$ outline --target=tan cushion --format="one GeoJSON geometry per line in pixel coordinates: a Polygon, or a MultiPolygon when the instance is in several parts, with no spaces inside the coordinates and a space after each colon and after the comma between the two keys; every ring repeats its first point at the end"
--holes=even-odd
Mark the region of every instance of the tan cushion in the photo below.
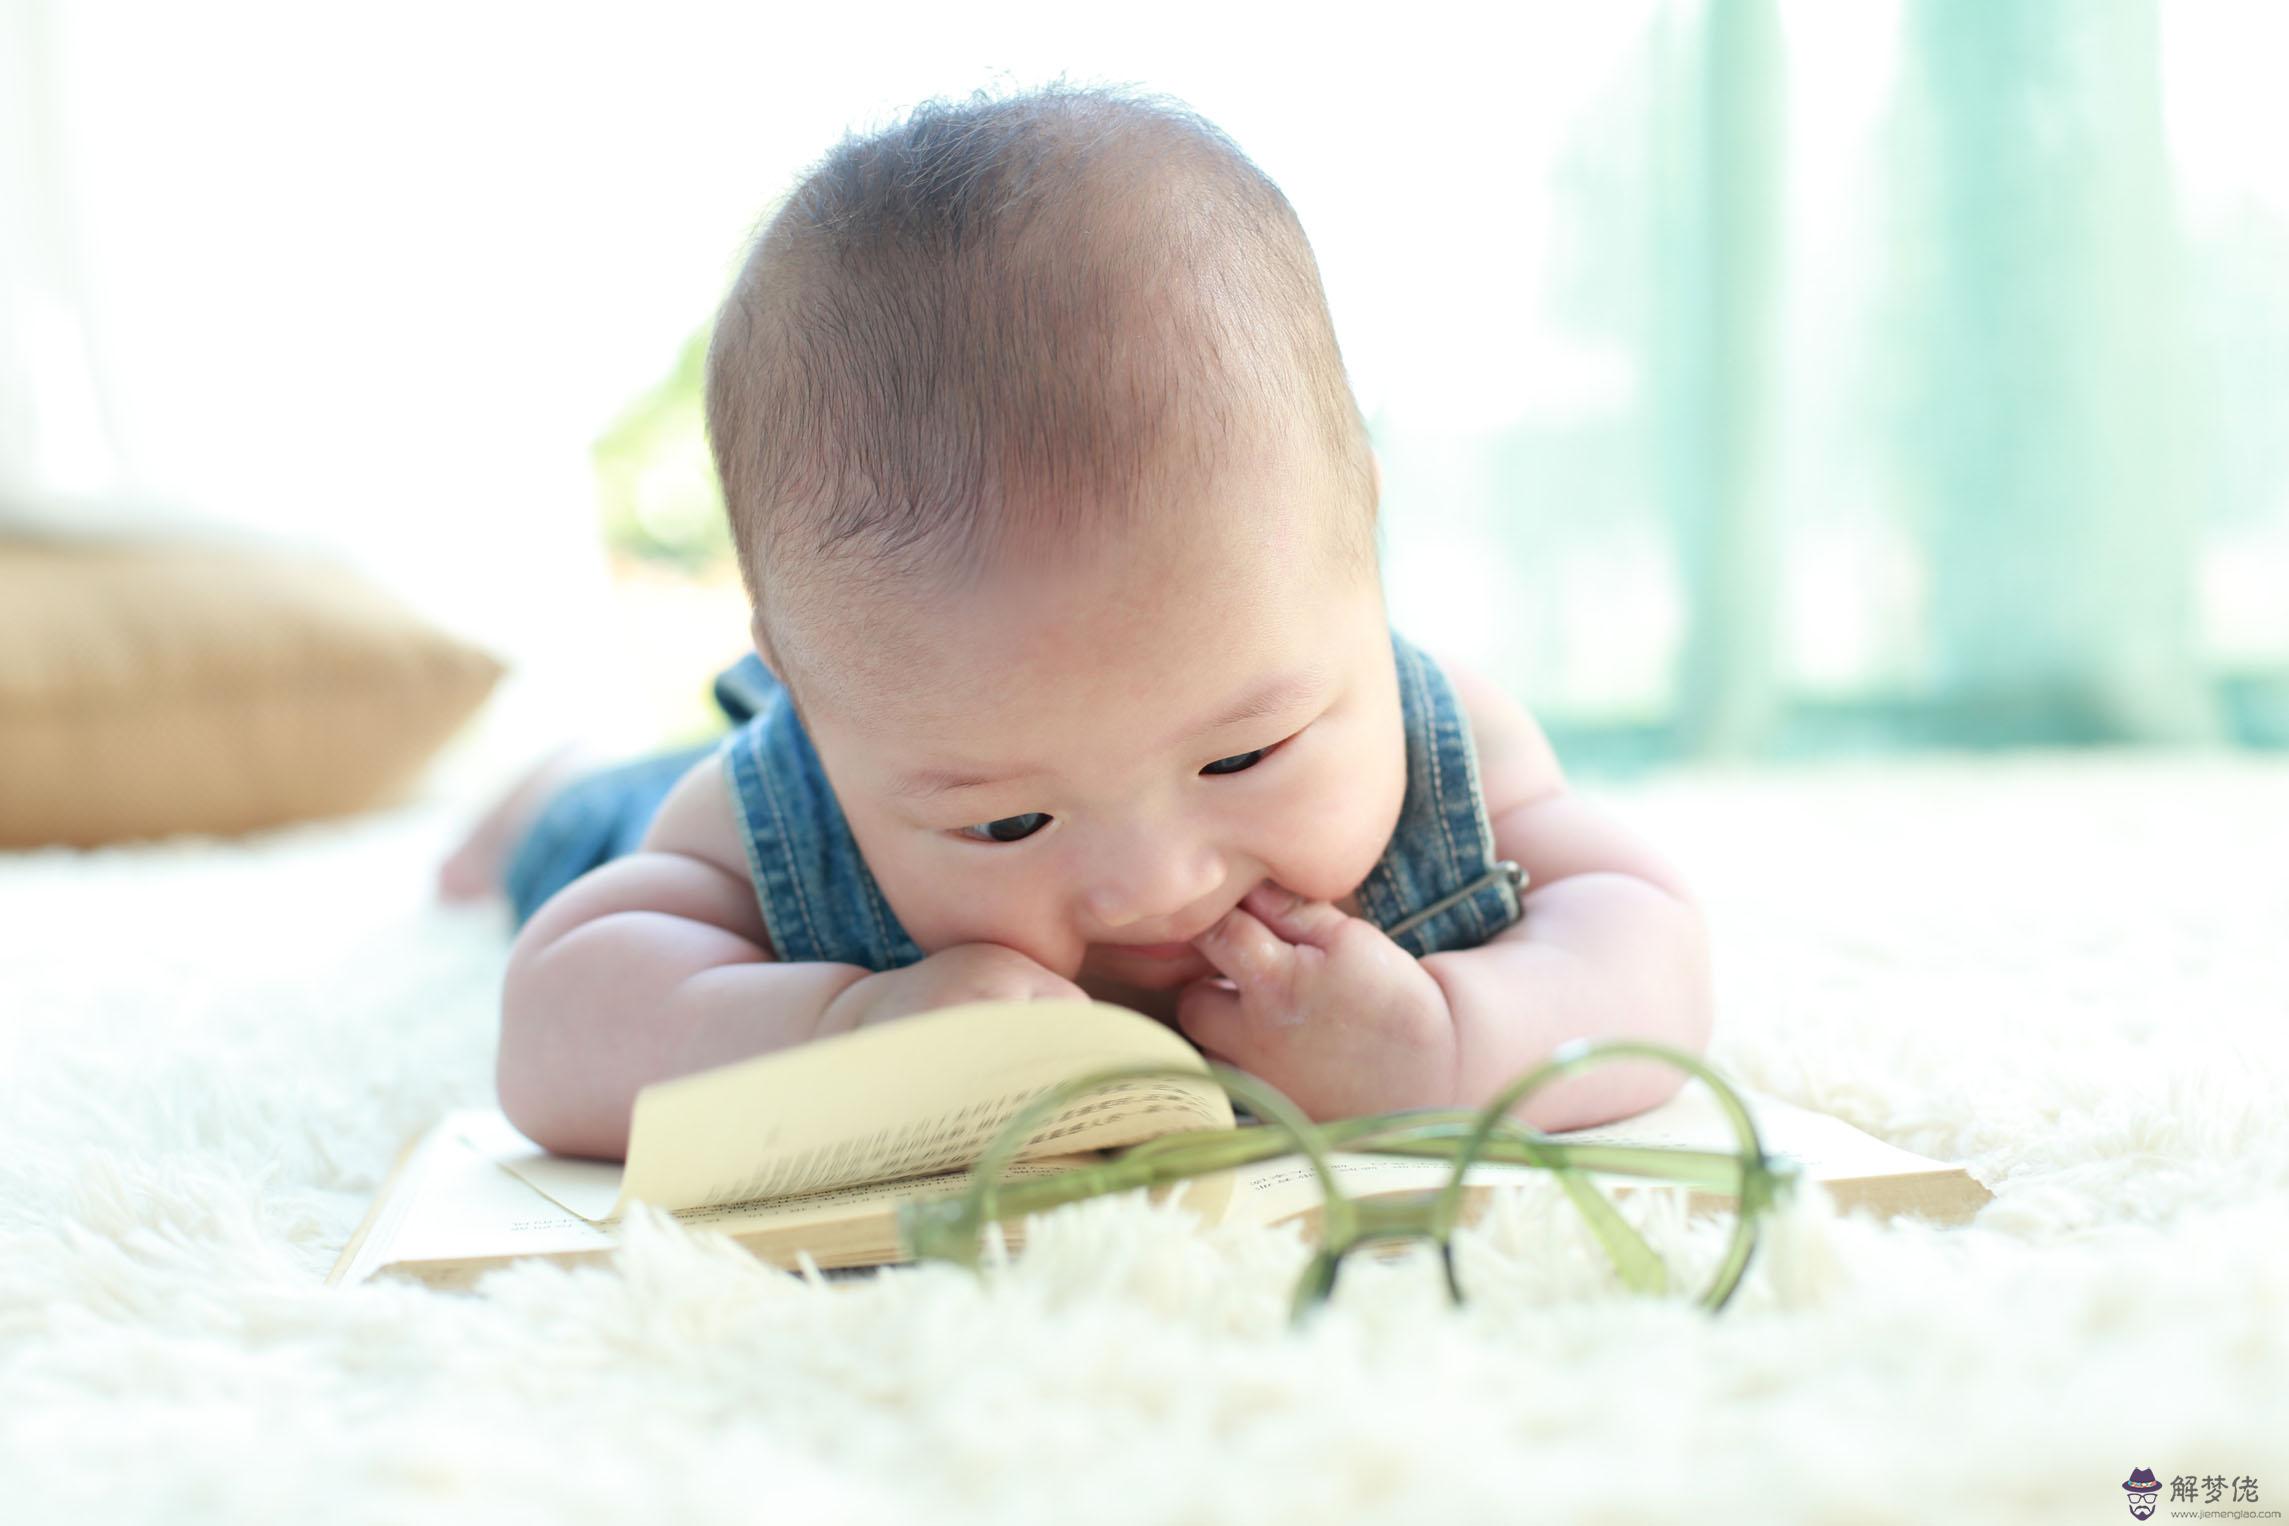
{"type": "Polygon", "coordinates": [[[183,544],[0,540],[0,845],[92,844],[185,832],[225,834],[366,809],[395,799],[487,696],[503,669],[492,657],[438,630],[362,580],[328,564],[264,552],[183,544]]]}

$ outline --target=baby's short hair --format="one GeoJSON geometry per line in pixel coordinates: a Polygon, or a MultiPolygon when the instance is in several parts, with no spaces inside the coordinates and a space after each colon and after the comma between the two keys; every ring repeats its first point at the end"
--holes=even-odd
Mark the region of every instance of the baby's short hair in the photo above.
{"type": "Polygon", "coordinates": [[[1331,463],[1333,553],[1365,575],[1374,569],[1377,496],[1366,430],[1345,376],[1316,263],[1287,198],[1218,128],[1165,97],[1056,85],[1003,99],[926,103],[886,131],[848,136],[809,171],[764,225],[718,315],[706,363],[707,428],[747,589],[763,629],[829,582],[837,592],[907,580],[950,586],[1013,547],[1110,538],[1250,444],[1302,429],[1331,463]]]}

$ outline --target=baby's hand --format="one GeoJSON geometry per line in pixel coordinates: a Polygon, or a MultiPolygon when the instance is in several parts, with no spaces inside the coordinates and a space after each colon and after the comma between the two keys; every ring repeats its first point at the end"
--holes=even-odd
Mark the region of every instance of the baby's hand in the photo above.
{"type": "Polygon", "coordinates": [[[1409,1107],[1450,1105],[1458,1054],[1454,1022],[1445,994],[1427,970],[1374,925],[1324,902],[1305,902],[1278,885],[1260,885],[1194,944],[1238,989],[1207,978],[1189,985],[1178,995],[1178,1027],[1211,1058],[1247,1071],[1281,1090],[1315,1121],[1409,1107]]]}
{"type": "Polygon", "coordinates": [[[939,950],[915,964],[870,974],[845,989],[828,1005],[818,1030],[822,1036],[968,1002],[998,1000],[1090,999],[1084,990],[1023,954],[997,943],[966,943],[939,950]]]}

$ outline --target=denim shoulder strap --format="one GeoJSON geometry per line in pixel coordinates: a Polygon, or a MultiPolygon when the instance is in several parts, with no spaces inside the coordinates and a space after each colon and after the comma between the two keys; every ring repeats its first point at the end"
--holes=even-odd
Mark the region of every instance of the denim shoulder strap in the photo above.
{"type": "Polygon", "coordinates": [[[1514,862],[1497,860],[1468,720],[1445,676],[1432,659],[1392,629],[1391,639],[1398,672],[1408,780],[1400,818],[1384,855],[1356,892],[1363,912],[1403,949],[1417,956],[1478,946],[1521,919],[1524,873],[1514,862]]]}
{"type": "Polygon", "coordinates": [[[717,679],[715,696],[728,714],[741,721],[719,746],[722,766],[764,920],[777,957],[784,962],[841,962],[879,972],[919,962],[924,956],[890,909],[859,849],[812,744],[784,688],[752,652],[717,679]]]}

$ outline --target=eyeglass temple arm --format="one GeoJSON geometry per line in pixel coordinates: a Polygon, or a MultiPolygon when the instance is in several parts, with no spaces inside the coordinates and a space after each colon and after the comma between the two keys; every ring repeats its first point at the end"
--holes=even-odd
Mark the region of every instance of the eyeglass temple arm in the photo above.
{"type": "MultiPolygon", "coordinates": [[[[1137,1144],[1108,1159],[1048,1176],[1008,1183],[997,1196],[1005,1215],[1039,1211],[1090,1196],[1157,1186],[1296,1153],[1285,1129],[1261,1124],[1248,1128],[1184,1130],[1137,1144]]],[[[1640,1177],[1728,1193],[1740,1192],[1745,1174],[1741,1158],[1735,1153],[1593,1142],[1526,1141],[1500,1130],[1481,1147],[1480,1160],[1506,1164],[1553,1166],[1640,1177]]],[[[1474,1110],[1416,1109],[1326,1122],[1318,1125],[1324,1144],[1357,1152],[1417,1159],[1455,1159],[1480,1114],[1474,1110]]]]}

